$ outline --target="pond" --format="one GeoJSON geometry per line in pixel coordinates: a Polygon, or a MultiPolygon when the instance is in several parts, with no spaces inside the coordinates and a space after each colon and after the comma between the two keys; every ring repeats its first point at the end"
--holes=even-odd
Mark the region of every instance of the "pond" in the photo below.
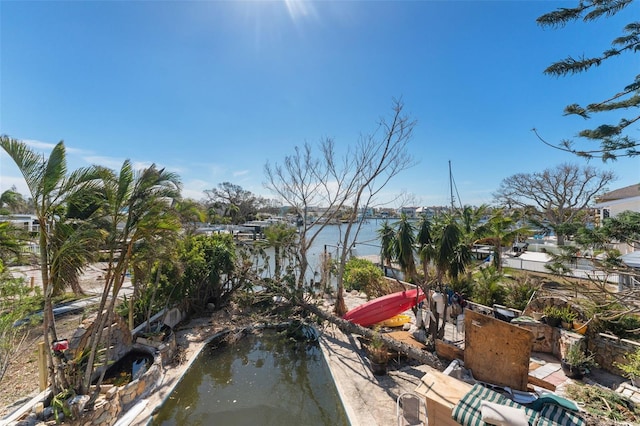
{"type": "Polygon", "coordinates": [[[232,426],[237,425],[326,425],[336,426],[349,424],[347,417],[320,348],[317,344],[296,342],[285,334],[270,331],[259,335],[250,334],[231,344],[210,343],[202,352],[152,420],[152,425],[199,425],[216,424],[232,426]]]}

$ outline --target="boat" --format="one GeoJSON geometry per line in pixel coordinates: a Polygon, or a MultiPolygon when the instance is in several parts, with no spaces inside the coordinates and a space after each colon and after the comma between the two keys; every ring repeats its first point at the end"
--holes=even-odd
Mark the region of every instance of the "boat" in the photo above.
{"type": "Polygon", "coordinates": [[[417,289],[411,289],[390,294],[374,299],[348,311],[342,318],[346,320],[364,327],[370,326],[393,317],[411,308],[426,298],[425,293],[417,289]]]}
{"type": "Polygon", "coordinates": [[[404,314],[399,314],[381,322],[375,324],[376,326],[385,327],[399,327],[411,321],[411,316],[404,314]]]}

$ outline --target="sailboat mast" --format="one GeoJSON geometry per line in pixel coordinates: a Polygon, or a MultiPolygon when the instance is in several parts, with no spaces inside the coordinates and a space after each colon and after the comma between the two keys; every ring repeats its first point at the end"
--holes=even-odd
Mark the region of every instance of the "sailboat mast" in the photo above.
{"type": "Polygon", "coordinates": [[[455,201],[453,191],[453,178],[451,166],[451,162],[449,159],[448,163],[449,171],[449,176],[450,196],[451,208],[451,212],[455,211],[455,201]]]}
{"type": "MultiPolygon", "coordinates": [[[[456,209],[455,202],[456,199],[454,195],[454,190],[455,188],[455,193],[457,196],[459,200],[461,198],[460,197],[456,187],[452,172],[451,166],[451,162],[450,160],[448,161],[449,167],[449,176],[450,192],[451,210],[452,214],[456,209]]],[[[459,202],[461,211],[463,209],[461,202],[459,202]]]]}

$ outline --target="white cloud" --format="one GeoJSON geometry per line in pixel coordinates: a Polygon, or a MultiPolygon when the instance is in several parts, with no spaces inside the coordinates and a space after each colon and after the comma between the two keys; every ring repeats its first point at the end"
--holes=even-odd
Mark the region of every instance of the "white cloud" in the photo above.
{"type": "Polygon", "coordinates": [[[109,157],[103,156],[94,155],[90,156],[81,157],[86,163],[91,164],[99,165],[105,167],[116,170],[120,169],[122,165],[124,160],[114,157],[109,157]]]}
{"type": "MultiPolygon", "coordinates": [[[[56,146],[58,142],[54,143],[41,141],[32,139],[22,139],[21,141],[30,147],[38,151],[45,152],[49,152],[56,146]]],[[[65,143],[65,150],[67,154],[74,154],[81,155],[87,151],[80,149],[72,147],[65,143]]]]}
{"type": "MultiPolygon", "coordinates": [[[[52,143],[29,139],[22,139],[24,140],[20,140],[30,147],[40,151],[50,151],[54,148],[57,143],[52,143]]],[[[67,148],[66,146],[65,144],[65,148],[67,148]]]]}
{"type": "Polygon", "coordinates": [[[250,172],[250,170],[239,170],[241,171],[236,171],[231,174],[235,177],[238,177],[248,175],[250,172]]]}

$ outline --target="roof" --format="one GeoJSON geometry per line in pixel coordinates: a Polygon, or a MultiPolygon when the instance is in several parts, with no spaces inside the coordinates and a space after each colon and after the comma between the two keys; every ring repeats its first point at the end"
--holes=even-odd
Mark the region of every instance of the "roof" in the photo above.
{"type": "Polygon", "coordinates": [[[636,251],[628,253],[622,256],[621,257],[622,261],[628,266],[636,268],[640,268],[640,251],[636,251]]]}
{"type": "Polygon", "coordinates": [[[552,260],[552,258],[549,254],[540,252],[532,252],[528,251],[523,253],[518,257],[522,260],[534,261],[539,262],[548,262],[552,260]]]}
{"type": "Polygon", "coordinates": [[[640,196],[640,184],[634,184],[629,186],[611,191],[601,195],[596,200],[598,203],[629,198],[640,196]]]}

